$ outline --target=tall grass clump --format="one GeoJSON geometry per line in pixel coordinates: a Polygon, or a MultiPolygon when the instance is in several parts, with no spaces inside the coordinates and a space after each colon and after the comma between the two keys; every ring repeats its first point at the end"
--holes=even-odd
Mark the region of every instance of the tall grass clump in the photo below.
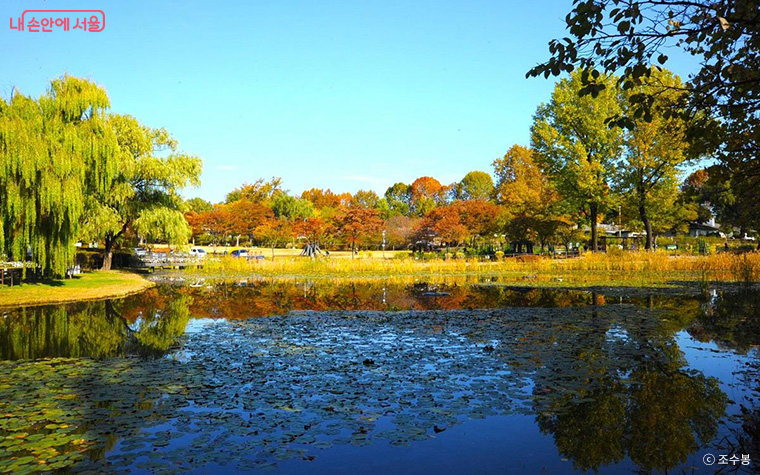
{"type": "Polygon", "coordinates": [[[732,271],[735,281],[741,282],[748,286],[755,282],[760,281],[760,253],[753,252],[751,253],[744,253],[737,259],[733,262],[732,271]]]}
{"type": "Polygon", "coordinates": [[[760,265],[760,253],[755,252],[740,254],[725,253],[711,254],[703,256],[672,256],[664,252],[623,252],[619,251],[614,253],[587,253],[581,258],[564,261],[556,261],[556,265],[560,265],[567,270],[588,271],[604,271],[611,272],[622,271],[629,272],[633,271],[644,272],[688,272],[697,275],[708,272],[729,281],[729,275],[740,275],[743,280],[747,275],[752,280],[758,280],[758,269],[760,265]]]}
{"type": "Polygon", "coordinates": [[[625,252],[617,250],[606,253],[587,253],[580,258],[557,262],[565,269],[578,271],[629,272],[642,272],[675,270],[674,263],[666,253],[662,252],[629,251],[625,252]]]}

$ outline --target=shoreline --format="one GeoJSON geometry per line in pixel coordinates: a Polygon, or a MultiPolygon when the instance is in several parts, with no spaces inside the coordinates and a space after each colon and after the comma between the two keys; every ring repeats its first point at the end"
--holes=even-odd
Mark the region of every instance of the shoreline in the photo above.
{"type": "Polygon", "coordinates": [[[111,271],[97,271],[85,273],[71,279],[67,279],[50,283],[26,283],[11,287],[0,288],[0,308],[19,307],[28,307],[60,304],[125,297],[154,287],[156,283],[145,278],[141,275],[132,272],[113,270],[111,271]]]}
{"type": "Polygon", "coordinates": [[[148,275],[122,270],[88,272],[72,279],[23,284],[13,287],[0,287],[0,308],[48,305],[124,297],[164,283],[191,283],[195,281],[221,281],[284,280],[383,281],[402,283],[425,281],[429,283],[488,284],[529,288],[580,289],[606,288],[611,289],[659,289],[667,291],[706,292],[717,287],[756,287],[760,279],[760,253],[753,252],[743,255],[714,255],[699,257],[673,257],[660,253],[639,253],[628,255],[590,255],[578,259],[558,260],[535,258],[493,262],[462,260],[410,260],[343,259],[329,260],[288,259],[274,261],[252,262],[231,258],[207,262],[204,267],[162,271],[148,275]]]}
{"type": "Polygon", "coordinates": [[[559,276],[548,273],[542,273],[531,275],[462,273],[458,274],[433,274],[373,275],[369,274],[349,275],[327,275],[285,274],[277,276],[257,274],[225,273],[204,274],[188,273],[181,271],[166,271],[150,275],[148,279],[160,285],[198,286],[203,283],[208,284],[225,283],[230,284],[264,282],[330,282],[338,284],[347,284],[352,282],[393,284],[403,285],[421,283],[436,285],[465,285],[492,286],[508,288],[592,291],[602,291],[618,293],[649,291],[694,295],[715,290],[728,290],[735,291],[758,288],[760,282],[749,283],[728,279],[712,279],[703,282],[697,275],[680,272],[673,272],[653,278],[626,278],[622,275],[609,273],[579,276],[559,276]]]}

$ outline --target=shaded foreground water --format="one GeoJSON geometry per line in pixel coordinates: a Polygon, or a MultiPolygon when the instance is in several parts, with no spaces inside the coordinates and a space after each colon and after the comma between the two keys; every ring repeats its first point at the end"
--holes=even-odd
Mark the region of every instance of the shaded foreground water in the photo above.
{"type": "Polygon", "coordinates": [[[47,470],[149,473],[239,473],[268,470],[284,473],[567,473],[586,471],[603,473],[757,471],[760,439],[760,299],[755,292],[715,292],[707,298],[660,294],[507,288],[495,285],[360,282],[244,282],[164,286],[121,300],[0,311],[0,471],[47,470]]]}

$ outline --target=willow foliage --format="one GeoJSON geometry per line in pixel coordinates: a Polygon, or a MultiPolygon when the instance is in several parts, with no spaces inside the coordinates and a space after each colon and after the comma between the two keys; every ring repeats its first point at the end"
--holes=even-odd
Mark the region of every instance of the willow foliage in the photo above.
{"type": "Polygon", "coordinates": [[[117,137],[118,151],[116,155],[117,171],[111,174],[103,187],[88,195],[82,233],[84,237],[104,243],[104,253],[103,269],[110,269],[112,252],[118,240],[129,228],[146,238],[178,244],[186,244],[190,236],[190,229],[183,215],[184,201],[178,193],[179,189],[192,185],[198,185],[202,164],[199,158],[177,152],[177,143],[165,129],[155,129],[144,126],[131,116],[113,114],[108,117],[107,126],[117,137]]]}
{"type": "Polygon", "coordinates": [[[145,127],[132,117],[108,114],[109,100],[104,88],[83,79],[66,76],[51,82],[50,89],[37,100],[15,92],[8,103],[0,99],[0,213],[2,219],[0,231],[0,260],[25,261],[29,254],[41,276],[59,278],[74,261],[75,241],[84,238],[106,242],[105,268],[110,267],[111,251],[115,241],[131,226],[143,225],[139,232],[178,242],[185,240],[190,231],[181,213],[182,201],[177,190],[189,184],[198,185],[201,168],[200,159],[175,152],[178,143],[164,130],[145,127]],[[160,155],[168,149],[169,155],[160,155]]]}
{"type": "Polygon", "coordinates": [[[104,89],[86,80],[66,76],[51,82],[50,89],[37,100],[15,92],[9,103],[0,100],[0,209],[3,219],[0,229],[0,247],[7,260],[24,261],[29,253],[43,276],[62,276],[73,261],[79,223],[83,215],[85,199],[88,193],[101,189],[106,185],[116,166],[114,158],[118,148],[115,134],[105,125],[105,112],[109,105],[109,100],[104,89]]]}

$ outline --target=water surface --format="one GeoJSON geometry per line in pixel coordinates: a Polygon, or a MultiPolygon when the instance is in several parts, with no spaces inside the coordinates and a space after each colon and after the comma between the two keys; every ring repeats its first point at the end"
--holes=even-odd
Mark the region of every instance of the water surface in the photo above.
{"type": "Polygon", "coordinates": [[[550,473],[713,472],[718,468],[748,472],[757,469],[760,301],[755,293],[715,292],[707,298],[660,294],[507,288],[499,285],[441,283],[241,281],[159,287],[121,300],[0,311],[0,470],[11,472],[33,469],[149,473],[241,473],[270,470],[279,473],[550,473]],[[705,455],[749,455],[751,465],[704,465],[705,455]]]}

